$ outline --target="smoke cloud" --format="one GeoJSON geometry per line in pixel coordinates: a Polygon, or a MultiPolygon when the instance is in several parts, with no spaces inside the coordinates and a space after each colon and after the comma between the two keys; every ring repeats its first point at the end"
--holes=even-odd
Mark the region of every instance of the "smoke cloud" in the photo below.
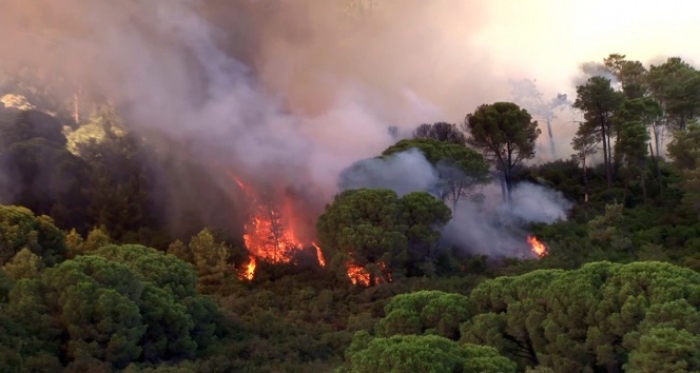
{"type": "Polygon", "coordinates": [[[432,191],[439,182],[437,170],[431,165],[420,151],[416,149],[394,154],[385,158],[373,158],[357,162],[340,174],[339,189],[344,190],[364,188],[376,189],[381,188],[390,189],[394,191],[400,196],[416,191],[432,191]]]}
{"type": "MultiPolygon", "coordinates": [[[[3,0],[0,4],[0,76],[37,76],[57,97],[68,101],[77,91],[87,100],[109,100],[125,117],[129,129],[145,137],[166,156],[198,159],[224,187],[232,181],[221,170],[228,169],[258,184],[302,190],[320,201],[328,201],[338,189],[337,178],[340,172],[357,160],[374,156],[396,139],[387,128],[394,126],[403,134],[423,122],[460,121],[480,104],[508,99],[508,79],[539,77],[546,97],[571,91],[572,72],[581,61],[599,60],[610,52],[623,52],[629,46],[619,38],[614,46],[601,42],[609,39],[592,35],[599,30],[615,33],[590,23],[598,16],[581,17],[579,26],[568,16],[586,13],[557,1],[540,1],[524,6],[504,0],[472,1],[297,0],[293,1],[255,0],[61,0],[3,0]],[[572,29],[585,30],[583,39],[571,34],[572,29]]],[[[393,161],[399,169],[419,160],[406,155],[393,161]]],[[[694,34],[673,28],[673,35],[694,34]]],[[[633,35],[643,46],[648,49],[648,42],[633,35]]],[[[624,30],[633,29],[628,21],[624,30]]]]}
{"type": "MultiPolygon", "coordinates": [[[[443,230],[443,243],[463,248],[473,254],[483,254],[495,257],[531,257],[532,253],[526,241],[527,233],[524,227],[530,223],[552,223],[558,220],[566,220],[568,211],[574,205],[559,192],[528,182],[522,182],[514,186],[512,191],[513,203],[511,207],[503,203],[500,184],[492,183],[481,190],[485,197],[484,201],[478,202],[467,199],[460,200],[453,212],[453,217],[443,230]]],[[[401,196],[411,192],[421,191],[433,193],[440,184],[439,171],[427,161],[421,152],[415,148],[386,157],[367,159],[356,163],[341,173],[339,184],[341,190],[364,188],[384,188],[392,190],[401,196]]]]}
{"type": "Polygon", "coordinates": [[[561,193],[542,186],[526,182],[522,182],[515,185],[512,191],[513,203],[512,207],[499,202],[501,197],[500,185],[492,184],[485,189],[486,201],[482,204],[468,202],[459,204],[457,210],[453,212],[453,218],[444,229],[443,236],[447,242],[468,249],[471,253],[488,255],[494,257],[517,257],[524,258],[533,257],[526,239],[528,234],[524,227],[530,223],[552,223],[559,220],[566,220],[569,209],[573,206],[572,202],[567,200],[561,193]]]}

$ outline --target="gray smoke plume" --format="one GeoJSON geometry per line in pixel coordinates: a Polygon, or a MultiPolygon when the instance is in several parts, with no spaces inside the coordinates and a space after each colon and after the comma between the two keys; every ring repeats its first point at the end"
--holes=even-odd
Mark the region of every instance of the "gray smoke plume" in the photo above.
{"type": "MultiPolygon", "coordinates": [[[[508,71],[494,68],[488,51],[477,38],[488,18],[486,1],[440,0],[378,1],[379,6],[357,12],[356,1],[299,0],[295,1],[251,0],[122,0],[3,0],[0,4],[0,75],[36,78],[45,90],[67,102],[78,92],[84,101],[108,101],[122,113],[130,130],[142,136],[165,157],[196,159],[223,188],[233,187],[227,168],[248,181],[282,190],[292,188],[314,197],[321,207],[338,191],[338,174],[355,161],[374,156],[421,123],[459,120],[479,105],[506,97],[508,71]]],[[[414,154],[405,154],[383,164],[366,165],[375,177],[351,185],[392,185],[402,193],[414,188],[427,188],[435,174],[414,154]],[[389,172],[377,180],[378,169],[413,169],[415,174],[405,189],[391,183],[400,178],[389,172]]],[[[201,198],[196,192],[182,198],[201,198]]],[[[190,183],[186,178],[172,182],[190,183]]],[[[319,211],[308,211],[314,218],[319,211]]]]}
{"type": "Polygon", "coordinates": [[[565,199],[561,193],[542,186],[526,182],[522,182],[514,186],[512,193],[513,199],[513,205],[509,206],[503,202],[500,194],[500,185],[492,184],[483,191],[486,197],[484,203],[477,203],[471,202],[460,204],[453,213],[453,218],[443,231],[443,237],[447,242],[466,249],[470,252],[476,254],[483,254],[495,257],[501,256],[527,258],[533,255],[526,241],[527,233],[524,228],[528,223],[552,223],[558,220],[565,220],[569,209],[574,205],[565,199]]]}
{"type": "MultiPolygon", "coordinates": [[[[513,205],[509,206],[503,202],[500,185],[493,183],[481,190],[485,197],[484,201],[477,201],[462,199],[454,210],[452,219],[443,230],[444,243],[454,245],[464,249],[473,254],[483,254],[495,257],[533,257],[526,239],[527,233],[524,227],[530,223],[552,223],[558,220],[565,220],[569,209],[574,205],[560,193],[536,184],[521,182],[512,189],[513,205]]],[[[434,195],[440,184],[439,173],[416,148],[383,158],[368,159],[356,163],[341,173],[339,184],[341,190],[364,188],[385,188],[390,189],[401,195],[416,191],[424,191],[434,195]]]]}
{"type": "Polygon", "coordinates": [[[56,94],[69,100],[78,90],[84,98],[105,97],[125,115],[129,128],[148,137],[155,146],[167,139],[162,152],[183,152],[203,160],[203,164],[217,164],[210,173],[219,175],[223,165],[259,183],[310,189],[327,201],[335,192],[338,172],[356,160],[372,156],[394,142],[386,128],[399,125],[401,132],[420,123],[439,120],[445,108],[461,117],[480,102],[488,91],[457,97],[446,86],[469,92],[471,87],[486,86],[489,73],[482,61],[464,49],[447,48],[456,29],[467,35],[478,29],[477,4],[467,5],[455,0],[447,0],[439,5],[415,0],[400,3],[384,2],[376,10],[357,12],[343,5],[352,1],[301,0],[293,2],[262,1],[182,0],[125,1],[97,0],[34,1],[6,0],[0,3],[0,70],[13,76],[32,72],[56,94]],[[453,61],[438,70],[434,69],[438,61],[453,61]],[[472,71],[465,78],[464,69],[472,71]]]}
{"type": "Polygon", "coordinates": [[[437,170],[430,164],[419,150],[415,149],[394,154],[385,158],[375,158],[359,161],[340,174],[339,189],[343,190],[365,188],[377,189],[382,188],[393,190],[400,196],[416,191],[433,191],[439,181],[437,170]]]}

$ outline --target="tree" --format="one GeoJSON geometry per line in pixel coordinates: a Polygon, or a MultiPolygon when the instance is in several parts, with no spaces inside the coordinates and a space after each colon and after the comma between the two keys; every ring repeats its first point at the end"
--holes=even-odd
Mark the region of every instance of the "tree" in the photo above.
{"type": "Polygon", "coordinates": [[[392,298],[384,308],[386,316],[380,320],[376,327],[377,336],[389,337],[399,334],[434,334],[454,340],[459,340],[459,326],[470,318],[470,309],[469,298],[459,294],[454,294],[437,291],[420,291],[411,293],[398,295],[392,298]]]}
{"type": "Polygon", "coordinates": [[[591,124],[596,123],[600,131],[600,138],[603,144],[605,174],[608,187],[612,187],[612,152],[610,138],[612,134],[611,119],[621,103],[623,98],[621,93],[617,92],[612,88],[610,80],[606,78],[598,76],[594,76],[588,80],[586,84],[577,87],[577,98],[573,106],[583,111],[586,122],[591,124]]]}
{"type": "Polygon", "coordinates": [[[218,283],[230,274],[231,268],[228,262],[230,257],[230,249],[224,242],[217,242],[213,235],[208,229],[204,229],[190,240],[189,247],[192,253],[195,268],[198,274],[201,286],[211,283],[218,283]]]}
{"type": "Polygon", "coordinates": [[[638,99],[645,96],[647,88],[646,80],[648,72],[641,62],[627,60],[625,55],[614,53],[604,59],[604,66],[612,72],[620,83],[623,91],[627,99],[638,99]]]}
{"type": "Polygon", "coordinates": [[[581,164],[583,170],[584,188],[584,202],[588,205],[589,197],[589,187],[587,158],[596,153],[597,145],[600,141],[600,134],[597,132],[595,127],[590,125],[580,125],[571,143],[572,146],[576,153],[572,156],[576,161],[581,164]]]}
{"type": "Polygon", "coordinates": [[[527,110],[532,115],[540,118],[544,120],[546,124],[550,145],[550,149],[552,157],[556,157],[555,144],[553,134],[552,123],[556,117],[555,110],[563,110],[572,104],[568,99],[566,94],[558,94],[548,101],[544,101],[544,94],[539,91],[534,80],[524,79],[516,82],[511,82],[513,89],[512,93],[514,102],[527,110]]]}
{"type": "Polygon", "coordinates": [[[683,205],[689,207],[696,213],[700,213],[700,124],[696,123],[691,123],[685,132],[678,132],[674,134],[674,138],[668,146],[668,152],[673,162],[674,168],[681,173],[682,179],[679,184],[680,188],[684,193],[682,201],[683,205]]]}
{"type": "Polygon", "coordinates": [[[18,204],[26,207],[38,214],[47,214],[52,216],[59,227],[66,229],[75,227],[82,231],[85,225],[85,207],[89,202],[87,198],[89,166],[82,160],[66,150],[66,139],[62,132],[62,124],[54,117],[40,111],[33,110],[20,112],[15,120],[6,123],[0,122],[0,162],[3,166],[4,178],[0,179],[0,202],[18,204]]]}
{"type": "Polygon", "coordinates": [[[0,249],[0,265],[4,264],[13,258],[22,248],[27,248],[42,259],[46,266],[51,266],[63,260],[66,252],[65,239],[63,234],[54,224],[52,219],[47,216],[36,216],[28,209],[21,207],[0,205],[0,249]]]}
{"type": "Polygon", "coordinates": [[[517,367],[513,362],[502,356],[494,349],[489,347],[473,345],[460,345],[453,341],[439,336],[422,336],[412,335],[383,338],[372,337],[366,331],[355,333],[351,346],[346,351],[347,366],[339,372],[358,373],[372,373],[376,372],[399,373],[417,372],[436,373],[450,373],[454,372],[475,373],[515,373],[517,367]]]}
{"type": "MultiPolygon", "coordinates": [[[[552,270],[538,270],[519,276],[498,278],[484,282],[472,291],[469,298],[473,306],[471,319],[461,328],[462,342],[484,344],[495,347],[505,356],[525,366],[545,366],[557,371],[599,371],[618,372],[629,358],[655,350],[659,357],[670,351],[678,358],[687,358],[689,349],[678,349],[671,347],[680,345],[686,336],[680,336],[668,345],[669,351],[659,348],[663,343],[648,343],[649,338],[658,338],[654,329],[668,327],[696,332],[700,331],[700,300],[695,295],[700,287],[700,274],[689,269],[658,262],[636,262],[628,264],[615,264],[608,262],[594,262],[572,271],[552,270]]],[[[657,360],[660,365],[672,359],[657,360]]]]}
{"type": "Polygon", "coordinates": [[[640,347],[629,354],[629,361],[625,366],[625,371],[632,373],[655,372],[696,372],[700,370],[700,357],[697,353],[700,349],[700,336],[687,330],[666,327],[654,329],[640,338],[640,347]]]}
{"type": "Polygon", "coordinates": [[[416,128],[413,134],[413,139],[430,139],[463,146],[466,145],[466,137],[463,132],[460,131],[455,124],[443,122],[438,122],[431,124],[422,124],[416,128]]]}
{"type": "MultiPolygon", "coordinates": [[[[638,179],[641,186],[645,203],[647,200],[647,193],[645,177],[646,173],[647,145],[649,140],[649,136],[644,124],[638,121],[625,121],[620,124],[620,133],[618,141],[616,145],[616,153],[620,155],[625,165],[623,178],[626,192],[630,179],[638,179]]],[[[623,197],[623,200],[627,198],[623,197]]]]}
{"type": "Polygon", "coordinates": [[[343,192],[335,197],[333,201],[319,218],[317,224],[317,230],[326,258],[345,257],[354,265],[368,270],[370,274],[370,283],[374,284],[378,276],[388,277],[393,274],[418,271],[418,265],[431,259],[440,236],[439,228],[445,225],[451,217],[451,212],[445,205],[425,192],[414,192],[398,198],[395,192],[385,189],[358,189],[343,192]]]}
{"type": "Polygon", "coordinates": [[[6,309],[15,320],[40,342],[33,342],[32,348],[52,354],[69,365],[69,369],[84,365],[103,365],[107,368],[121,369],[133,362],[159,363],[163,361],[195,357],[196,353],[207,346],[216,330],[217,311],[214,302],[197,294],[195,288],[196,276],[191,266],[173,257],[139,245],[104,246],[92,255],[83,255],[44,270],[38,278],[19,280],[11,290],[6,309]]]}
{"type": "Polygon", "coordinates": [[[411,140],[402,140],[388,148],[382,154],[382,158],[405,151],[413,148],[418,149],[437,170],[441,182],[437,196],[444,201],[451,201],[453,211],[461,199],[474,196],[474,188],[489,181],[489,175],[488,166],[482,155],[471,149],[464,146],[448,142],[443,142],[433,139],[415,139],[411,140]]]}
{"type": "Polygon", "coordinates": [[[537,121],[532,121],[529,113],[515,104],[507,102],[498,102],[490,105],[480,105],[473,114],[468,114],[463,125],[464,129],[469,133],[468,143],[476,148],[481,149],[484,155],[494,163],[498,171],[502,172],[505,189],[503,198],[512,204],[513,171],[516,165],[523,161],[533,158],[535,153],[534,148],[535,142],[541,132],[537,127],[537,121]]]}
{"type": "Polygon", "coordinates": [[[14,256],[10,262],[6,263],[3,269],[8,276],[14,280],[18,280],[22,278],[32,278],[37,276],[43,269],[44,265],[40,257],[27,248],[23,248],[14,256]]]}
{"type": "Polygon", "coordinates": [[[684,131],[689,121],[697,117],[700,106],[700,72],[678,57],[672,57],[659,66],[651,65],[647,79],[647,83],[651,94],[662,105],[666,123],[674,129],[684,131]]]}
{"type": "Polygon", "coordinates": [[[210,293],[224,281],[232,275],[232,269],[233,264],[229,263],[231,251],[230,247],[216,239],[210,230],[205,228],[195,236],[191,237],[189,245],[186,245],[179,240],[177,240],[169,246],[167,252],[174,257],[192,264],[198,276],[198,289],[204,293],[210,293]]]}

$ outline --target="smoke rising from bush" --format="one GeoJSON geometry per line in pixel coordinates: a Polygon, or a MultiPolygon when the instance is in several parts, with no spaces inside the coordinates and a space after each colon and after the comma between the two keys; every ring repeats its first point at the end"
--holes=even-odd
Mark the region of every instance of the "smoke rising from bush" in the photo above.
{"type": "Polygon", "coordinates": [[[340,174],[339,189],[344,190],[364,188],[369,188],[373,189],[384,188],[393,190],[400,196],[416,191],[431,191],[439,181],[437,170],[431,165],[420,151],[415,148],[383,158],[376,158],[368,159],[357,162],[340,174]]]}
{"type": "MultiPolygon", "coordinates": [[[[565,220],[569,209],[573,206],[562,194],[542,186],[522,181],[512,189],[513,205],[509,206],[502,202],[500,185],[493,183],[485,187],[482,191],[486,198],[481,203],[465,199],[460,200],[453,212],[452,220],[443,229],[443,242],[463,248],[474,254],[486,254],[490,256],[531,257],[530,248],[525,239],[527,234],[524,228],[527,223],[552,223],[558,220],[565,220]]],[[[400,196],[415,191],[433,192],[440,183],[438,170],[427,161],[416,148],[386,157],[367,159],[356,163],[341,173],[339,184],[341,190],[364,188],[385,188],[393,190],[400,196]]]]}
{"type": "Polygon", "coordinates": [[[531,257],[532,253],[525,239],[527,235],[524,226],[529,223],[552,223],[558,220],[566,220],[568,211],[574,205],[560,193],[542,186],[526,182],[522,182],[515,185],[512,191],[513,203],[512,207],[500,202],[500,185],[492,184],[485,189],[486,200],[484,204],[466,203],[460,204],[453,214],[453,219],[444,229],[443,236],[448,243],[467,248],[471,253],[488,255],[495,257],[503,256],[510,257],[531,257]]]}

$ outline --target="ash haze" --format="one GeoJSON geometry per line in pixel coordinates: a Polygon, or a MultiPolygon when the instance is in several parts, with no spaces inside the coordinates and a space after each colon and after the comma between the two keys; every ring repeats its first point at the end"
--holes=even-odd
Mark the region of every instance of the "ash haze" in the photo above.
{"type": "MultiPolygon", "coordinates": [[[[676,54],[694,62],[700,59],[692,38],[700,28],[693,16],[700,7],[692,0],[636,2],[633,12],[623,0],[576,2],[537,0],[519,3],[508,0],[402,0],[297,0],[293,1],[253,0],[124,0],[3,0],[0,5],[0,67],[7,75],[32,66],[69,97],[79,86],[86,96],[106,97],[124,113],[132,130],[141,133],[155,143],[164,138],[181,145],[164,149],[200,158],[203,164],[233,164],[236,171],[260,182],[307,189],[327,202],[336,191],[339,172],[355,161],[376,155],[395,140],[387,129],[396,125],[403,134],[423,122],[460,121],[480,104],[509,99],[509,80],[534,79],[548,98],[560,92],[572,95],[581,62],[600,61],[611,52],[627,53],[628,57],[646,62],[676,54]]],[[[576,126],[561,124],[556,131],[556,142],[566,149],[576,126]]]]}

